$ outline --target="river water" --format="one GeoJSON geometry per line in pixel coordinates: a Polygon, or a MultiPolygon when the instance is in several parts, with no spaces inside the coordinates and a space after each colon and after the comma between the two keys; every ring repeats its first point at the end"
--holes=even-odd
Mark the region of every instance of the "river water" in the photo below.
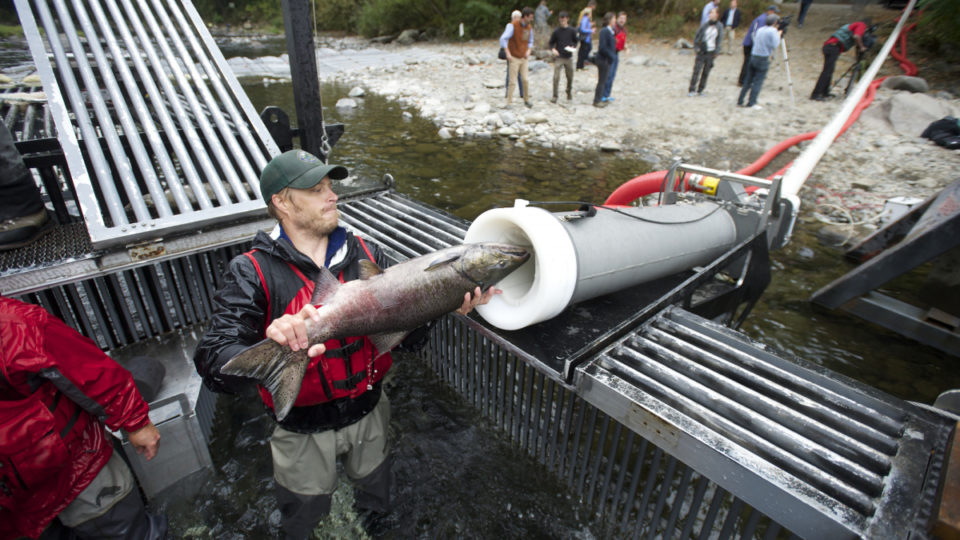
{"type": "MultiPolygon", "coordinates": [[[[388,523],[398,538],[593,538],[592,522],[562,482],[514,446],[418,362],[400,356],[386,386],[392,405],[391,435],[397,480],[398,509],[388,523]]],[[[366,96],[357,110],[338,110],[331,105],[350,91],[345,85],[325,84],[322,91],[326,121],[345,123],[347,132],[333,150],[332,161],[347,166],[357,177],[378,178],[387,172],[395,177],[399,191],[468,220],[493,207],[512,205],[512,200],[602,202],[611,191],[627,179],[652,169],[640,158],[614,153],[555,150],[518,145],[506,139],[442,140],[435,125],[415,114],[404,119],[405,107],[377,96],[366,96]]],[[[749,336],[787,355],[796,356],[905,399],[929,403],[943,390],[960,387],[960,373],[946,355],[850,316],[820,309],[807,302],[811,294],[849,269],[839,249],[818,239],[812,219],[799,222],[790,245],[772,254],[773,281],[742,329],[749,336]]],[[[174,538],[275,538],[279,515],[274,498],[268,439],[272,424],[256,398],[226,396],[219,399],[211,451],[215,468],[198,492],[171,494],[153,503],[168,513],[174,538]]],[[[366,538],[351,507],[352,490],[340,488],[335,496],[333,513],[316,532],[319,538],[366,538]]],[[[251,80],[243,83],[258,112],[268,105],[280,105],[295,119],[291,86],[251,80]]]]}

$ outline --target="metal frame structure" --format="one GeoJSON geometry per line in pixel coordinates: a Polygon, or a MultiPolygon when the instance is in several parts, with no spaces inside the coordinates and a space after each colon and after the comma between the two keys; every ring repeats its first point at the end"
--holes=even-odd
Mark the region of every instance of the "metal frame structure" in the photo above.
{"type": "MultiPolygon", "coordinates": [[[[764,206],[742,205],[746,226],[737,244],[711,264],[577,304],[554,319],[514,332],[497,331],[472,318],[448,314],[434,327],[423,357],[438,374],[526,451],[563,479],[595,517],[596,530],[605,537],[780,538],[925,537],[937,502],[945,453],[956,422],[801,361],[784,359],[719,323],[737,327],[769,282],[768,246],[784,236],[782,225],[772,232],[769,217],[785,210],[775,184],[759,184],[768,189],[764,206]]],[[[256,173],[278,150],[187,0],[15,0],[51,104],[44,135],[58,139],[62,159],[51,141],[36,143],[31,158],[53,173],[40,173],[51,201],[59,195],[72,252],[64,253],[54,240],[39,245],[40,262],[22,266],[19,253],[0,256],[0,291],[43,306],[118,357],[171,338],[183,352],[212,314],[212,298],[229,259],[247,249],[253,233],[270,223],[260,218],[256,173]]],[[[378,243],[397,261],[462,242],[469,223],[394,192],[389,176],[383,185],[340,198],[342,223],[378,243]]],[[[171,381],[174,396],[161,397],[168,424],[195,448],[197,432],[207,437],[213,404],[201,387],[171,381]]],[[[722,185],[728,204],[739,204],[730,177],[722,185]]],[[[189,468],[205,460],[195,451],[189,468]]]]}
{"type": "Polygon", "coordinates": [[[259,193],[259,171],[278,150],[190,1],[166,0],[96,0],[84,3],[61,0],[16,0],[15,4],[49,102],[49,109],[72,177],[77,201],[94,248],[132,244],[263,211],[259,193]]]}

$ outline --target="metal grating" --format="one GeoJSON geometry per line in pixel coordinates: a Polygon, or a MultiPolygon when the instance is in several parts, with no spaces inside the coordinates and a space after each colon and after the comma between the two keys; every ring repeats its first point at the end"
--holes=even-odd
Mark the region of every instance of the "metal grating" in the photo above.
{"type": "Polygon", "coordinates": [[[924,530],[921,517],[937,488],[932,464],[942,452],[954,423],[838,375],[775,356],[735,332],[677,308],[668,308],[582,369],[578,387],[581,396],[619,418],[632,429],[670,451],[672,455],[704,473],[796,533],[808,538],[905,537],[912,530],[924,530]]]}
{"type": "Polygon", "coordinates": [[[49,107],[94,249],[190,230],[226,218],[262,212],[258,178],[261,169],[279,150],[190,2],[174,0],[14,0],[49,103],[49,107]]]}
{"type": "Polygon", "coordinates": [[[470,223],[400,194],[392,190],[387,190],[366,197],[341,199],[338,205],[342,224],[355,232],[380,244],[397,262],[462,243],[470,223]]]}
{"type": "Polygon", "coordinates": [[[227,265],[232,258],[249,248],[249,242],[245,242],[171,259],[166,261],[127,269],[22,295],[17,299],[41,306],[95,342],[102,350],[112,350],[208,321],[212,313],[212,299],[215,291],[220,287],[227,265]]]}
{"type": "Polygon", "coordinates": [[[450,315],[442,318],[434,328],[428,345],[420,354],[436,373],[515,444],[561,478],[570,487],[572,495],[590,511],[593,532],[602,538],[787,538],[790,533],[774,521],[583,398],[578,389],[551,378],[510,351],[470,319],[450,315]]]}

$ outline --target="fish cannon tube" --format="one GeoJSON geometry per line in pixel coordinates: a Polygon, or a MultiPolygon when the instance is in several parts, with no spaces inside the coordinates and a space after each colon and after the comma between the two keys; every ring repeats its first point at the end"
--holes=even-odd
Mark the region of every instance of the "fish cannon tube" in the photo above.
{"type": "Polygon", "coordinates": [[[502,242],[524,247],[531,251],[531,259],[497,284],[504,294],[495,296],[488,304],[477,307],[478,313],[491,324],[503,330],[517,330],[554,317],[570,305],[708,263],[731,248],[737,240],[736,226],[730,214],[714,202],[636,208],[596,209],[596,213],[574,212],[551,213],[541,208],[528,206],[526,201],[518,200],[513,208],[501,208],[484,212],[472,223],[465,236],[465,242],[502,242]]]}

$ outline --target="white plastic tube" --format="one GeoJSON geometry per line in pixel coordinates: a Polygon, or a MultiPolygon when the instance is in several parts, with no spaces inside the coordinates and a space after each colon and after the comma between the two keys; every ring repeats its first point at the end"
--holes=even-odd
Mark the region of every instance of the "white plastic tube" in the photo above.
{"type": "Polygon", "coordinates": [[[476,310],[492,325],[505,330],[515,330],[555,317],[570,305],[708,263],[733,246],[737,237],[734,221],[728,213],[713,203],[683,204],[644,208],[626,208],[620,213],[600,208],[593,217],[581,217],[579,212],[551,213],[540,208],[526,206],[526,201],[518,201],[514,207],[491,210],[480,215],[467,231],[464,242],[504,242],[526,247],[533,253],[526,264],[496,285],[504,292],[476,310]]]}

